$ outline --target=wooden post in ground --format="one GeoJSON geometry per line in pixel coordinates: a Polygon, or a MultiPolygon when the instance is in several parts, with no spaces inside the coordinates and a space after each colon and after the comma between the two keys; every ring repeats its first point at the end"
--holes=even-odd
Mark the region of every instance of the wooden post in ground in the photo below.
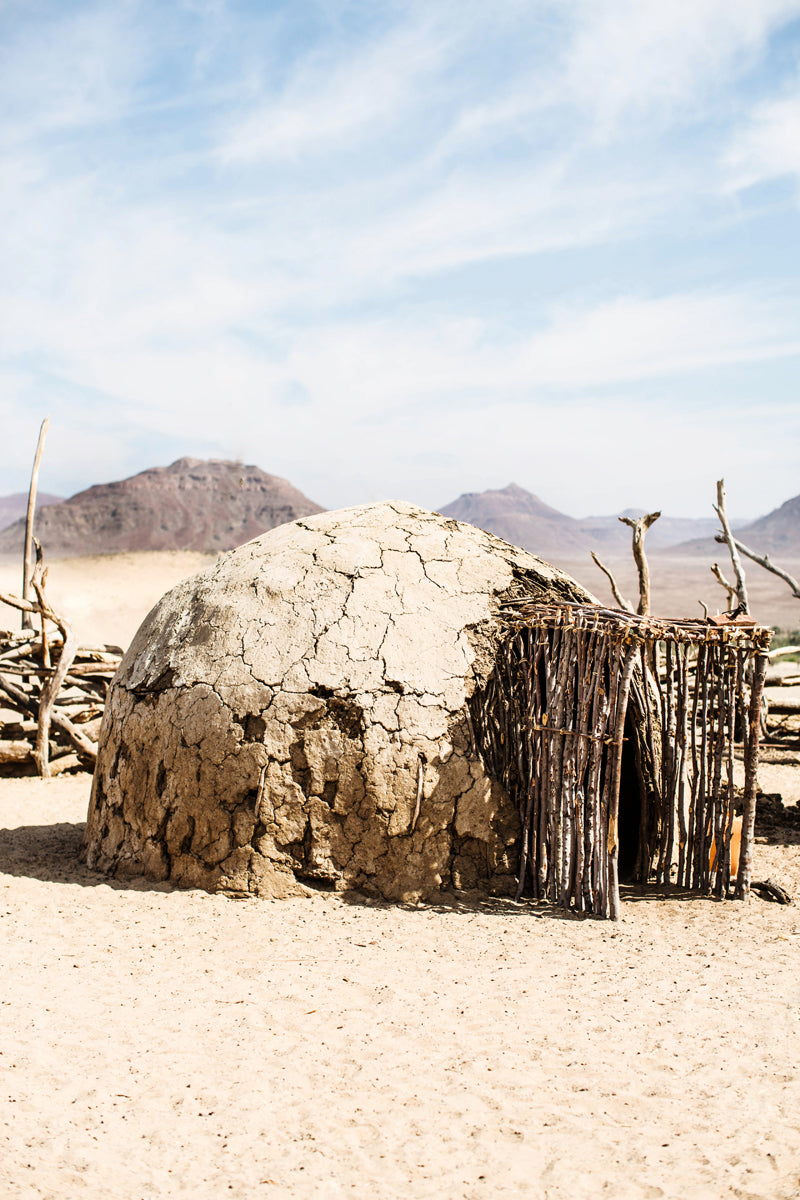
{"type": "Polygon", "coordinates": [[[749,708],[747,736],[745,740],[745,785],[744,806],[739,867],[737,875],[735,894],[737,899],[746,899],[750,890],[756,806],[758,758],[761,702],[769,655],[763,652],[755,656],[749,708]]]}

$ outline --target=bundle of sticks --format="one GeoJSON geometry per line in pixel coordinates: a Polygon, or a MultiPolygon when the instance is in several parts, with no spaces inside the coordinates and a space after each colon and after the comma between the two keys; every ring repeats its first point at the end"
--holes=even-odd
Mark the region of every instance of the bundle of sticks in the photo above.
{"type": "Polygon", "coordinates": [[[0,630],[0,771],[21,768],[34,764],[39,775],[46,778],[72,769],[93,769],[97,753],[97,740],[108,688],[121,659],[122,650],[115,646],[79,647],[70,625],[50,607],[45,594],[46,569],[42,566],[41,550],[37,543],[37,564],[32,581],[36,602],[0,592],[0,602],[23,612],[30,624],[36,617],[39,627],[12,632],[0,630]]]}

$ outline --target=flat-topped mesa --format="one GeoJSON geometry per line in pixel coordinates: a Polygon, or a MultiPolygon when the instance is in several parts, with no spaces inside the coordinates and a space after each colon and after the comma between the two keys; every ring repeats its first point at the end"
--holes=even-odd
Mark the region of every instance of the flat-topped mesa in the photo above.
{"type": "Polygon", "coordinates": [[[506,626],[499,616],[501,604],[522,593],[544,602],[593,600],[578,583],[541,560],[483,531],[408,504],[388,502],[311,516],[280,527],[225,555],[212,567],[170,591],[146,618],[122,663],[106,708],[86,833],[86,860],[99,871],[277,897],[304,892],[308,884],[399,900],[431,899],[440,890],[482,888],[501,894],[515,892],[520,832],[519,811],[499,783],[489,778],[474,744],[467,702],[491,675],[506,626]]]}

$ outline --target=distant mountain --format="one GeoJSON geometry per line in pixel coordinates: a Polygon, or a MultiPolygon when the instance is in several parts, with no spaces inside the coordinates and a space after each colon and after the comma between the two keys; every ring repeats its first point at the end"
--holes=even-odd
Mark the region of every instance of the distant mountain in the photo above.
{"type": "Polygon", "coordinates": [[[788,500],[779,507],[763,517],[735,531],[738,538],[756,552],[767,553],[777,558],[781,556],[800,558],[800,495],[788,500]]]}
{"type": "MultiPolygon", "coordinates": [[[[28,493],[26,492],[0,497],[0,530],[27,514],[28,493]]],[[[36,503],[37,509],[60,502],[64,498],[46,493],[38,493],[36,503]]]]}
{"type": "MultiPolygon", "coordinates": [[[[800,496],[796,496],[761,518],[742,526],[732,523],[734,535],[756,553],[768,554],[779,564],[781,558],[800,560],[800,496]]],[[[713,534],[719,527],[719,522],[713,522],[712,537],[687,541],[672,547],[670,553],[695,555],[706,554],[718,555],[722,549],[713,539],[713,534]]]]}
{"type": "MultiPolygon", "coordinates": [[[[716,518],[678,518],[662,515],[649,529],[646,536],[647,549],[660,549],[670,547],[689,539],[713,536],[717,526],[716,518]]],[[[599,538],[606,537],[615,550],[628,551],[631,547],[631,530],[620,521],[617,515],[605,517],[589,517],[581,519],[579,523],[591,535],[596,531],[599,538]]],[[[627,509],[618,515],[635,519],[646,514],[644,509],[627,509]]],[[[596,549],[599,543],[595,542],[592,547],[596,549]]]]}
{"type": "MultiPolygon", "coordinates": [[[[506,488],[465,494],[440,510],[444,515],[473,524],[545,558],[570,558],[594,550],[601,554],[627,554],[631,548],[631,530],[614,515],[573,518],[548,506],[536,496],[515,484],[510,484],[506,488]]],[[[654,549],[664,548],[692,536],[711,535],[716,527],[715,519],[668,518],[662,516],[647,532],[647,546],[654,549]]],[[[644,515],[644,510],[629,509],[620,515],[634,517],[644,515]]]]}
{"type": "MultiPolygon", "coordinates": [[[[184,550],[209,551],[229,549],[283,523],[324,510],[287,482],[254,466],[227,461],[183,458],[166,467],[149,469],[130,478],[93,487],[37,512],[36,531],[48,558],[144,550],[184,550]]],[[[0,532],[0,555],[21,554],[24,536],[24,519],[0,532]]]]}
{"type": "Polygon", "coordinates": [[[585,551],[588,543],[579,522],[547,505],[535,495],[513,483],[502,489],[464,494],[440,510],[443,515],[472,524],[543,557],[559,553],[567,556],[585,551]]]}

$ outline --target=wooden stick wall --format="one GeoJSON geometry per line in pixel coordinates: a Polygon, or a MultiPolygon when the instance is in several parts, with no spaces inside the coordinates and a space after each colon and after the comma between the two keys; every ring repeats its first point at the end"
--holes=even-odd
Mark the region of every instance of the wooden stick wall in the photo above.
{"type": "Polygon", "coordinates": [[[645,775],[637,858],[639,882],[688,888],[724,897],[728,891],[734,810],[741,802],[734,785],[734,740],[742,740],[745,774],[742,844],[736,896],[747,895],[752,850],[759,729],[758,717],[770,630],[750,624],[717,625],[703,621],[668,622],[599,607],[567,604],[546,606],[518,599],[508,609],[509,630],[488,685],[471,701],[472,721],[488,772],[502,783],[518,804],[522,829],[518,892],[565,908],[616,919],[620,911],[618,868],[620,833],[619,805],[625,742],[631,749],[624,786],[631,787],[632,762],[645,775]]]}

